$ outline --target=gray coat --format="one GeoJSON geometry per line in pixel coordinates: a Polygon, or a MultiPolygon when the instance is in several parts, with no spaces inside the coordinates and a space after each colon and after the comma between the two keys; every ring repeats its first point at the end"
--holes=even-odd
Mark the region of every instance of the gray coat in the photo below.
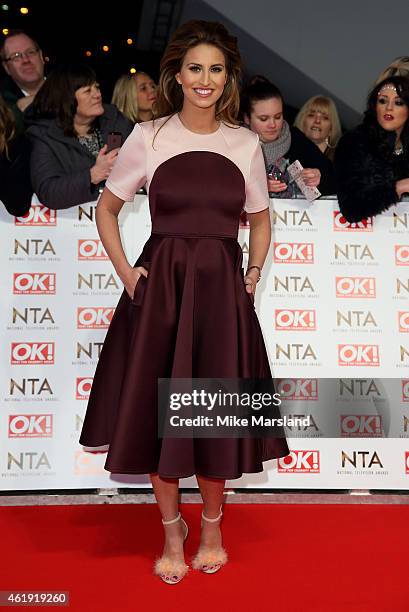
{"type": "MultiPolygon", "coordinates": [[[[30,161],[32,186],[41,203],[52,209],[63,209],[98,199],[100,185],[91,184],[90,169],[95,163],[95,157],[74,137],[65,136],[55,119],[33,118],[26,112],[27,133],[32,144],[31,160],[30,161]]],[[[133,125],[114,105],[104,104],[105,113],[99,119],[103,143],[107,143],[108,132],[120,132],[124,141],[133,129],[133,125]]]]}

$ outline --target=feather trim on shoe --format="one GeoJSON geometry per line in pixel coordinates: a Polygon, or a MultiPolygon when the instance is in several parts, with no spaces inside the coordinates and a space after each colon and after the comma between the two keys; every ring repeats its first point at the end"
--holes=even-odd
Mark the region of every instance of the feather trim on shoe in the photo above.
{"type": "Polygon", "coordinates": [[[156,575],[166,574],[168,577],[172,578],[176,576],[180,579],[184,577],[188,571],[189,566],[184,563],[180,561],[173,560],[166,557],[162,557],[157,559],[154,565],[153,572],[156,575]]]}
{"type": "Polygon", "coordinates": [[[222,547],[212,551],[212,550],[200,549],[196,555],[192,560],[192,567],[195,569],[202,569],[203,566],[211,566],[217,564],[221,566],[227,563],[228,557],[226,550],[222,547]]]}

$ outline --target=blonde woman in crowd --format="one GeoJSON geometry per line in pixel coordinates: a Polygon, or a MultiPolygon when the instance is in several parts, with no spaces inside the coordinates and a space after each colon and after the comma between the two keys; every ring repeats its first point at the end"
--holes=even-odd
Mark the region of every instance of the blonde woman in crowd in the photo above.
{"type": "Polygon", "coordinates": [[[379,75],[375,83],[376,86],[382,81],[388,78],[395,76],[409,77],[409,56],[399,56],[379,75]]]}
{"type": "Polygon", "coordinates": [[[156,93],[157,86],[151,77],[142,71],[134,75],[122,75],[115,84],[112,101],[123,114],[134,123],[145,121],[153,120],[153,112],[152,108],[157,96],[156,93]]]}
{"type": "Polygon", "coordinates": [[[336,106],[332,99],[321,95],[317,95],[309,99],[300,110],[294,122],[294,126],[301,130],[311,141],[318,146],[322,153],[332,161],[337,143],[342,134],[340,122],[336,106]]]}

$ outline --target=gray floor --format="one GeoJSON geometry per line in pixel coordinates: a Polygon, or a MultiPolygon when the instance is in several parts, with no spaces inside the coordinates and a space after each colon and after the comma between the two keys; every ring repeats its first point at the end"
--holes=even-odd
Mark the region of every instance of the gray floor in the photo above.
{"type": "MultiPolygon", "coordinates": [[[[254,492],[239,490],[226,490],[225,499],[226,503],[273,504],[409,504],[409,491],[374,491],[364,490],[342,491],[282,491],[254,492]]],[[[44,491],[38,492],[6,492],[0,493],[0,506],[25,506],[58,505],[101,504],[145,504],[156,503],[153,493],[148,490],[136,490],[98,489],[91,492],[44,491]]],[[[181,492],[180,499],[181,503],[201,503],[200,494],[195,490],[186,490],[181,492]]]]}

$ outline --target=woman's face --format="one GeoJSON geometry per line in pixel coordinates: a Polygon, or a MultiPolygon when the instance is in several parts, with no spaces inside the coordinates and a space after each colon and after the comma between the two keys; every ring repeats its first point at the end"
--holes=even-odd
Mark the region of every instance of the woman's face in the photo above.
{"type": "Polygon", "coordinates": [[[382,128],[388,131],[395,131],[399,136],[409,116],[409,110],[407,105],[397,92],[396,88],[391,84],[386,84],[378,93],[376,108],[377,121],[382,128]]]}
{"type": "Polygon", "coordinates": [[[250,118],[246,114],[244,119],[250,129],[258,134],[261,141],[266,143],[274,141],[280,136],[283,125],[283,104],[281,98],[270,98],[266,100],[261,100],[253,103],[250,118]]]}
{"type": "Polygon", "coordinates": [[[184,57],[180,71],[175,76],[177,82],[181,85],[184,96],[184,102],[196,107],[204,109],[214,106],[222,95],[227,78],[226,63],[224,55],[221,50],[212,45],[204,44],[200,44],[188,50],[184,57]]]}
{"type": "Polygon", "coordinates": [[[157,95],[157,87],[155,83],[152,78],[145,74],[141,73],[136,75],[135,79],[137,95],[137,103],[139,111],[151,111],[153,103],[156,101],[157,95]]]}
{"type": "Polygon", "coordinates": [[[313,142],[318,145],[324,142],[329,138],[331,131],[331,122],[328,113],[321,111],[312,108],[306,115],[304,120],[303,127],[304,134],[313,142]]]}
{"type": "Polygon", "coordinates": [[[92,120],[104,113],[104,109],[102,103],[102,98],[98,82],[80,88],[75,93],[75,97],[77,102],[76,117],[79,117],[84,120],[92,120]]]}

